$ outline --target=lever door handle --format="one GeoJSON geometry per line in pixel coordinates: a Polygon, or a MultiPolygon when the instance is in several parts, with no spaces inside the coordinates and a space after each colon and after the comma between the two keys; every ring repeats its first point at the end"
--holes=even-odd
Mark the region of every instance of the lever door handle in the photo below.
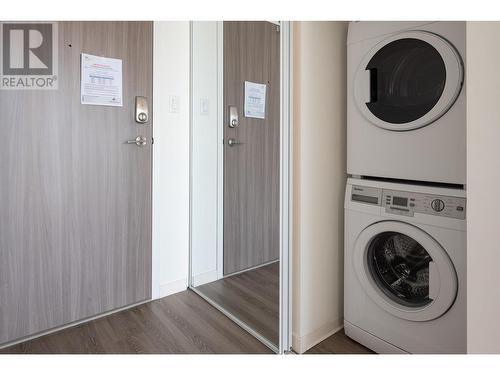
{"type": "Polygon", "coordinates": [[[233,138],[229,138],[227,142],[228,144],[228,146],[232,147],[238,145],[244,144],[244,143],[237,140],[233,138]]]}
{"type": "Polygon", "coordinates": [[[142,136],[137,136],[135,139],[126,141],[126,144],[134,144],[139,147],[142,147],[146,145],[147,144],[147,140],[146,137],[142,136]]]}

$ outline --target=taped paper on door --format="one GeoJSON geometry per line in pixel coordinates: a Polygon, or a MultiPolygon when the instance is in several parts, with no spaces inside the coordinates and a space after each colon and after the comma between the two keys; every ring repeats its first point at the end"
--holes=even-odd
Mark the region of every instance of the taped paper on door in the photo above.
{"type": "Polygon", "coordinates": [[[245,117],[264,119],[265,117],[266,89],[266,84],[262,84],[246,81],[245,80],[244,107],[244,113],[245,117]]]}
{"type": "Polygon", "coordinates": [[[122,99],[122,60],[91,55],[82,53],[81,56],[81,104],[109,106],[123,106],[122,99]]]}

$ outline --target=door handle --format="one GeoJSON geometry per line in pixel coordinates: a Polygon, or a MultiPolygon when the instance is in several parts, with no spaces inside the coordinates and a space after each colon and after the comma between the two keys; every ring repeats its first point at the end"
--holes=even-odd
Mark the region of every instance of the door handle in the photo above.
{"type": "Polygon", "coordinates": [[[433,300],[434,300],[438,297],[440,286],[440,280],[438,274],[438,270],[437,270],[435,262],[431,261],[430,261],[428,265],[429,269],[429,298],[433,300]]]}
{"type": "Polygon", "coordinates": [[[134,144],[139,147],[142,147],[146,145],[147,144],[147,140],[146,137],[142,136],[137,136],[135,139],[126,141],[126,144],[134,144]]]}
{"type": "Polygon", "coordinates": [[[228,144],[228,146],[233,147],[233,146],[240,145],[244,144],[244,143],[237,140],[233,138],[229,138],[227,142],[228,144]]]}
{"type": "Polygon", "coordinates": [[[378,83],[377,78],[377,69],[375,68],[371,68],[373,69],[369,69],[370,75],[370,99],[369,103],[373,103],[377,101],[378,97],[378,91],[377,87],[378,83]]]}

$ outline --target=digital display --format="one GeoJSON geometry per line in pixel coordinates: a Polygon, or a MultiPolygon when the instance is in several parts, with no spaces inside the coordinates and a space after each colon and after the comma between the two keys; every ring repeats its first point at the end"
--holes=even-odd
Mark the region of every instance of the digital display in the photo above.
{"type": "Polygon", "coordinates": [[[402,206],[406,207],[408,203],[408,198],[398,197],[394,196],[392,200],[392,203],[393,205],[402,206]]]}

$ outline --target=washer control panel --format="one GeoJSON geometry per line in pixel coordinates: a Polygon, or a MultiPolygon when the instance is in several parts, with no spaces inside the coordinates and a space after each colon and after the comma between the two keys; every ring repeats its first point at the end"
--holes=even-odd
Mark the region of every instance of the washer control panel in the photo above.
{"type": "Polygon", "coordinates": [[[414,216],[415,212],[424,214],[428,214],[460,219],[465,219],[465,210],[466,200],[465,198],[419,193],[391,190],[383,189],[382,200],[382,206],[385,207],[386,212],[409,216],[414,216]]]}

